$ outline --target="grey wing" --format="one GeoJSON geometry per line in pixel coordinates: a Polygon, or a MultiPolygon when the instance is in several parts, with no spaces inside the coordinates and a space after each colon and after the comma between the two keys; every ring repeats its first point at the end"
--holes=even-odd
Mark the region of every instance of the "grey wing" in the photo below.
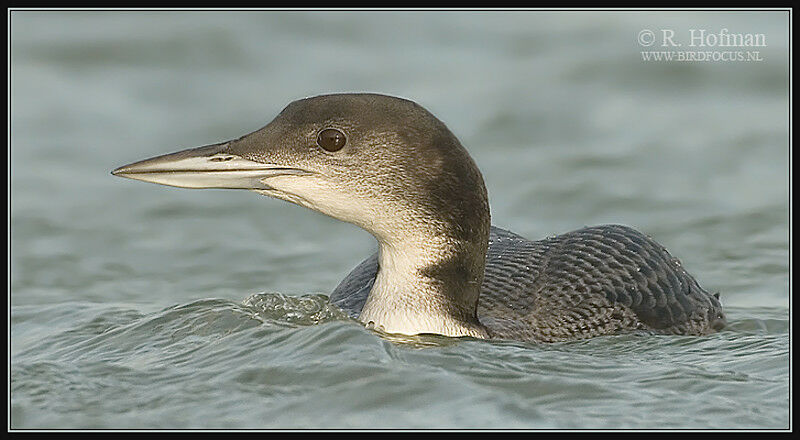
{"type": "Polygon", "coordinates": [[[532,242],[518,236],[497,234],[491,244],[491,256],[487,261],[484,281],[479,303],[478,316],[495,337],[545,341],[570,340],[639,329],[674,334],[705,334],[724,327],[725,321],[718,297],[708,294],[667,250],[649,237],[629,227],[618,225],[602,225],[578,230],[544,240],[532,242]]]}
{"type": "Polygon", "coordinates": [[[330,295],[329,302],[345,311],[353,318],[357,318],[361,311],[369,293],[375,281],[378,269],[378,253],[376,252],[356,266],[339,284],[330,295]]]}

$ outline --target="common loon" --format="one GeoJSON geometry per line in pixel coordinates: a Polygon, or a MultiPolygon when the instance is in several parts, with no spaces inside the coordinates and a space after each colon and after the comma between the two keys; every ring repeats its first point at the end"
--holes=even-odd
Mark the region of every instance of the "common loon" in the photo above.
{"type": "Polygon", "coordinates": [[[267,126],[234,140],[159,156],[116,168],[114,175],[166,185],[189,188],[223,188],[244,189],[304,206],[363,228],[376,238],[380,249],[356,267],[330,295],[330,301],[370,328],[407,335],[431,333],[457,337],[494,338],[541,342],[556,342],[638,330],[667,334],[704,335],[722,329],[726,325],[718,294],[709,295],[659,243],[629,227],[617,225],[592,226],[535,242],[491,225],[488,198],[481,173],[472,159],[446,125],[414,101],[378,94],[328,94],[293,101],[267,126]]]}

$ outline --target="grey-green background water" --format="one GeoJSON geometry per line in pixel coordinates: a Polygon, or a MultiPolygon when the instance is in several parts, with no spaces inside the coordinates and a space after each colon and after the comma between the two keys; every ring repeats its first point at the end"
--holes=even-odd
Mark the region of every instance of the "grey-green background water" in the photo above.
{"type": "Polygon", "coordinates": [[[786,12],[297,11],[15,11],[11,13],[10,278],[10,425],[16,428],[785,428],[790,424],[788,17],[786,12]],[[289,101],[319,93],[368,90],[414,99],[440,117],[461,140],[481,168],[489,191],[494,224],[534,239],[598,223],[621,223],[637,227],[665,245],[709,291],[720,291],[731,327],[708,337],[622,336],[550,345],[428,337],[399,339],[370,332],[326,304],[326,296],[348,271],[376,248],[372,237],[355,227],[286,203],[241,191],[176,189],[115,178],[108,173],[117,166],[154,155],[234,138],[267,124],[289,101]],[[637,37],[641,31],[669,29],[685,44],[689,29],[722,30],[766,35],[759,62],[644,62],[637,37]]]}

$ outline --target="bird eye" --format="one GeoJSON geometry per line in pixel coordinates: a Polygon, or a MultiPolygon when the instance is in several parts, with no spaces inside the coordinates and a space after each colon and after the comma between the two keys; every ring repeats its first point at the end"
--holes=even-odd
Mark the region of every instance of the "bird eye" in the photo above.
{"type": "Polygon", "coordinates": [[[318,136],[317,140],[317,144],[326,151],[333,152],[340,150],[346,145],[346,139],[345,134],[336,129],[329,128],[321,131],[318,136]]]}

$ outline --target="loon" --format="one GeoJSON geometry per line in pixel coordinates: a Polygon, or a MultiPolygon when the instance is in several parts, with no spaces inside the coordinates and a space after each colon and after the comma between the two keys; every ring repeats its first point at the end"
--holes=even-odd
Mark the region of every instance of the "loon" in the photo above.
{"type": "Polygon", "coordinates": [[[480,171],[458,139],[440,120],[414,101],[380,94],[344,93],[317,96],[293,101],[265,127],[234,140],[180,151],[135,162],[112,171],[113,175],[176,187],[244,189],[300,205],[363,228],[377,239],[379,250],[354,268],[329,296],[329,301],[372,330],[409,335],[426,334],[535,342],[556,342],[638,331],[654,334],[707,335],[727,326],[718,294],[710,295],[662,245],[635,229],[619,225],[591,226],[534,242],[491,224],[487,191],[480,171]]]}

